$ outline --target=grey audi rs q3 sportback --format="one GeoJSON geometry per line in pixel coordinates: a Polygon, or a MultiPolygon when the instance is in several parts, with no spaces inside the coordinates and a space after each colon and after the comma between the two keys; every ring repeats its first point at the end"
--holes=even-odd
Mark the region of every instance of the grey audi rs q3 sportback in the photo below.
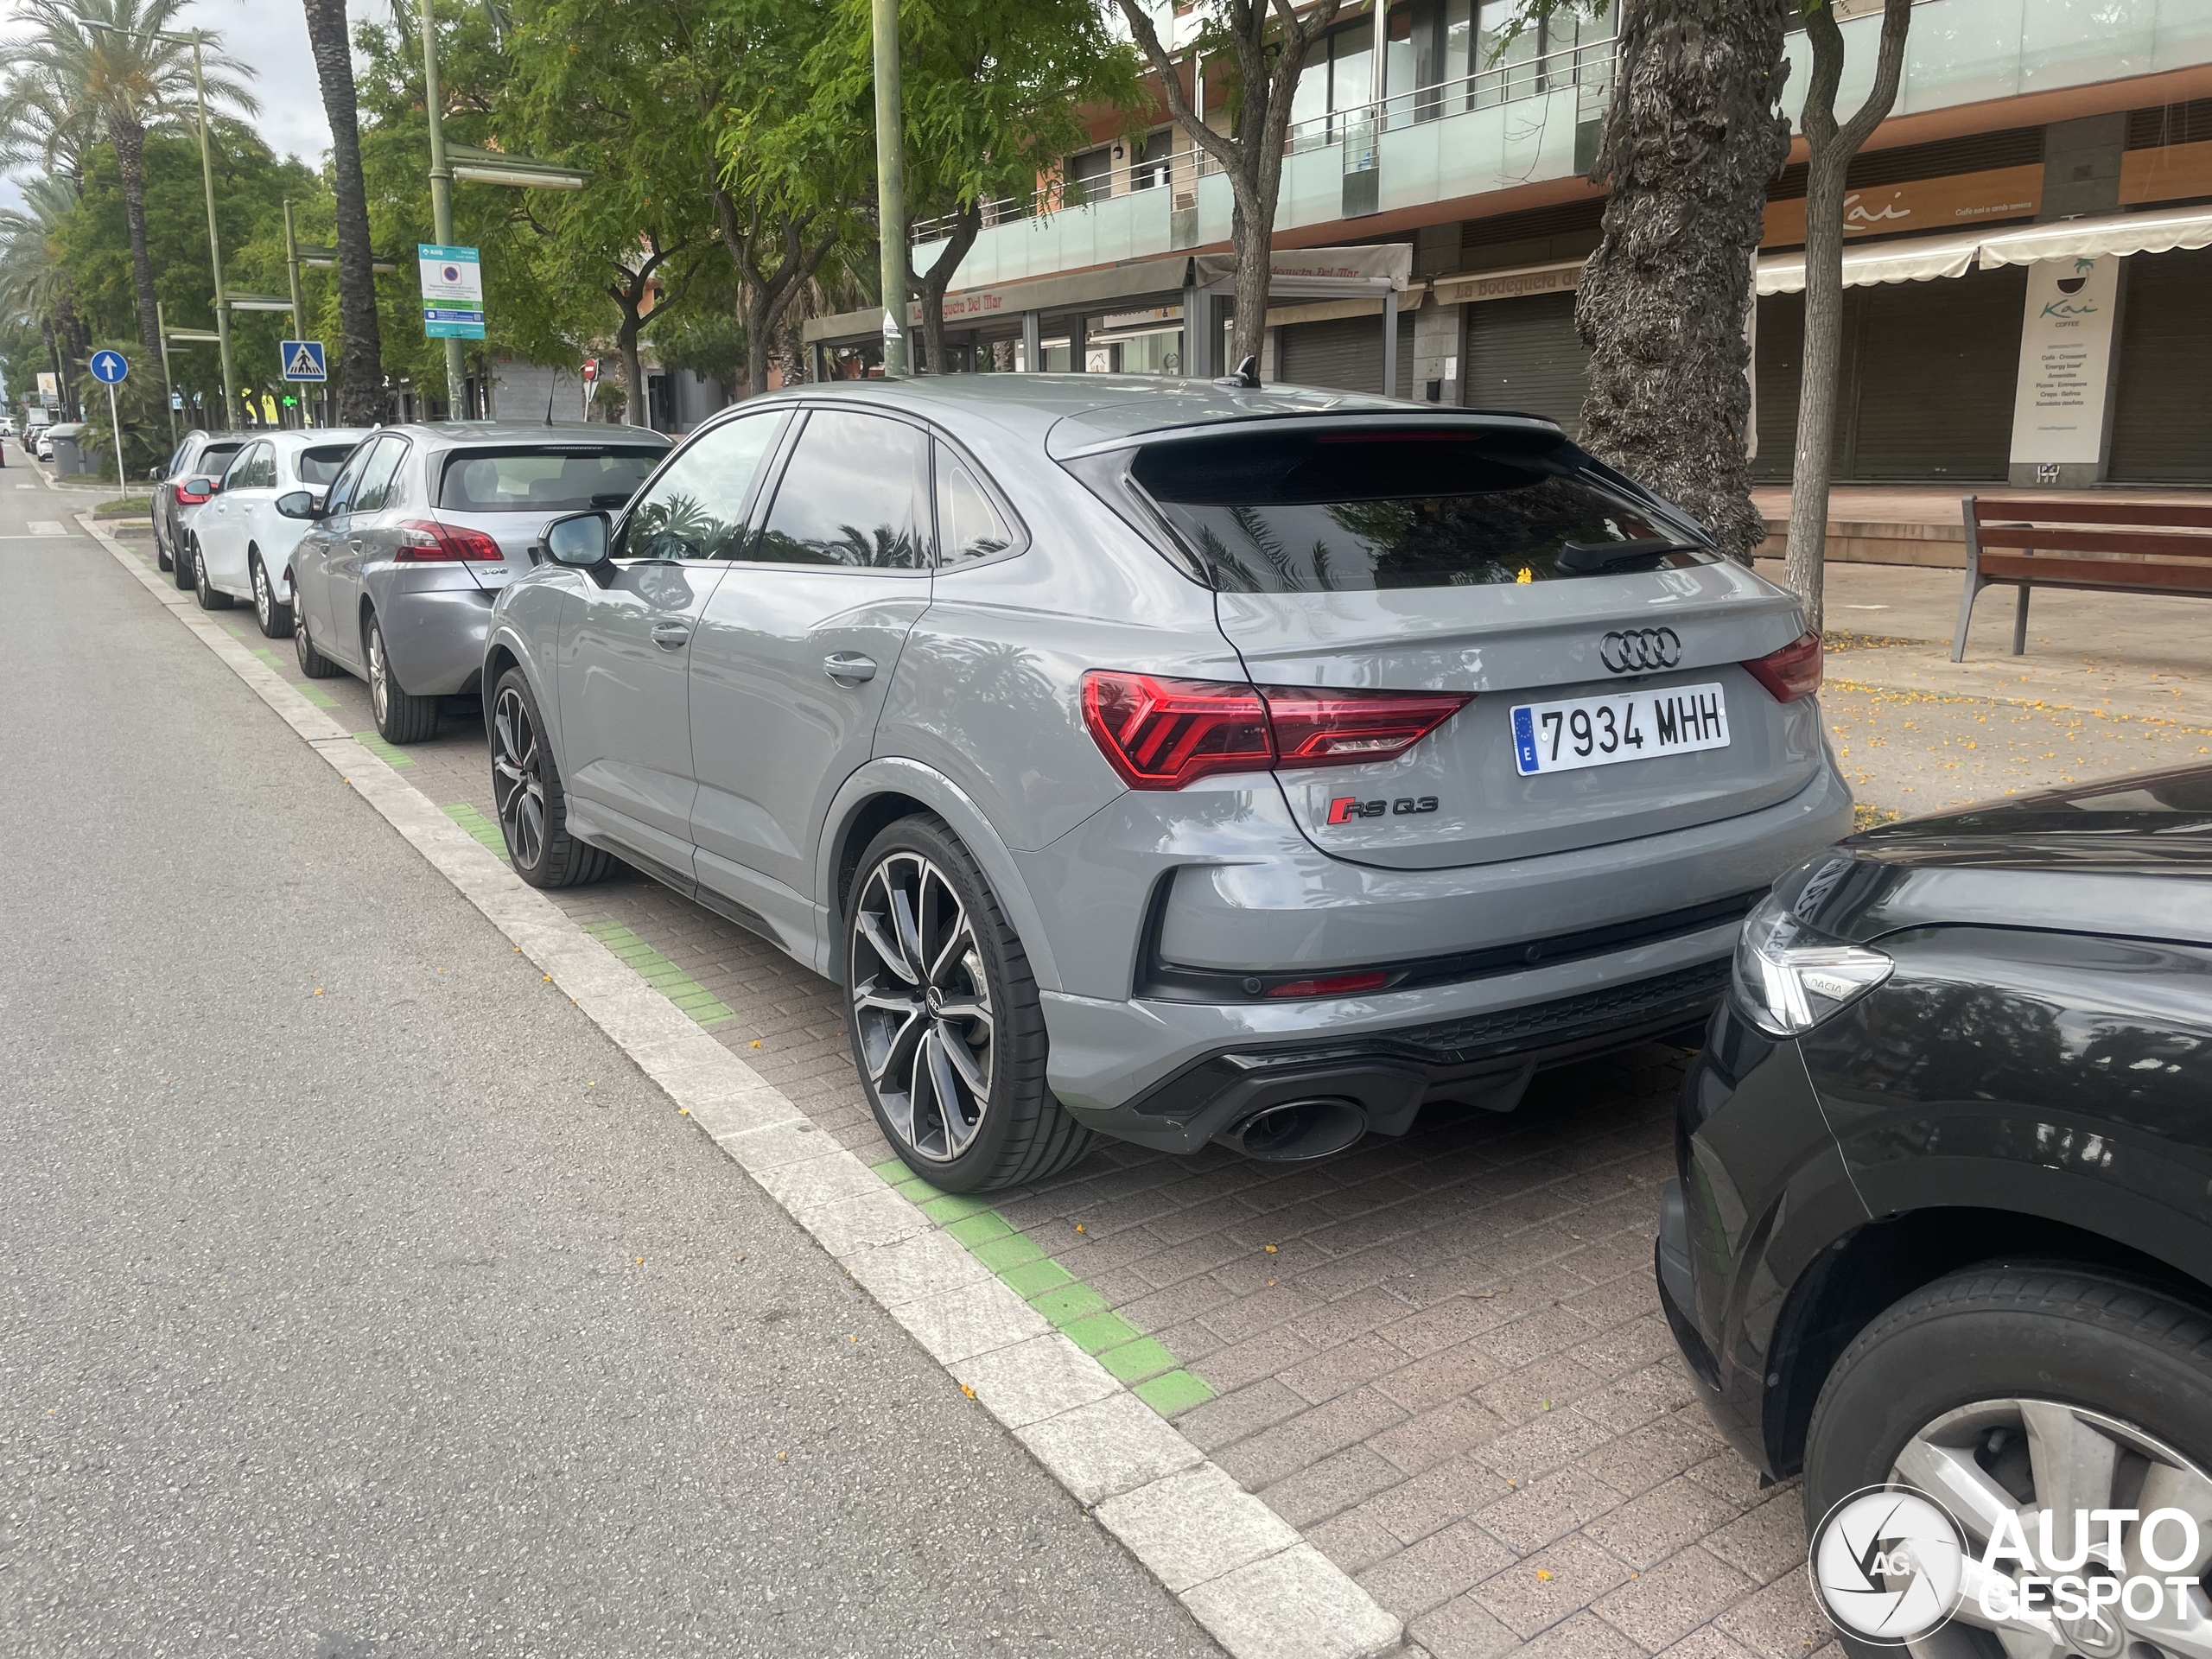
{"type": "Polygon", "coordinates": [[[592,879],[613,855],[754,930],[847,988],[855,1058],[880,1126],[911,1166],[948,1190],[989,1190],[1064,1168],[1100,1133],[1176,1152],[1221,1140],[1259,1158],[1312,1158],[1407,1128],[1428,1102],[1510,1109],[1536,1068],[1700,1027],[1725,986],[1740,919],[1776,875],[1850,830],[1851,804],[1818,717],[1821,651],[1792,597],[1713,552],[1697,523],[1588,457],[1548,422],[1337,394],[1098,376],[994,375],[801,387],[744,403],[691,435],[620,512],[575,513],[546,524],[541,564],[498,595],[482,677],[500,819],[517,870],[546,887],[592,879]]]}

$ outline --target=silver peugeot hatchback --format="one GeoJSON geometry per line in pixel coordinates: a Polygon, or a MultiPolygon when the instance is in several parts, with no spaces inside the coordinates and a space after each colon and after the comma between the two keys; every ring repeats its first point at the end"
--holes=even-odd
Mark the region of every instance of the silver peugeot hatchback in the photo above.
{"type": "Polygon", "coordinates": [[[1849,830],[1852,807],[1815,704],[1821,653],[1793,597],[1713,552],[1699,525],[1532,418],[1448,411],[1334,393],[1090,376],[988,376],[798,388],[746,403],[690,437],[621,513],[577,513],[547,524],[544,563],[498,595],[482,676],[499,818],[518,872],[546,887],[593,878],[613,855],[763,935],[847,989],[853,1054],[880,1125],[908,1164],[942,1188],[986,1191],[1064,1168],[1100,1133],[1175,1152],[1222,1141],[1261,1159],[1311,1159],[1408,1128],[1426,1103],[1510,1109],[1536,1069],[1699,1027],[1722,989],[1740,918],[1775,875],[1849,830]]]}

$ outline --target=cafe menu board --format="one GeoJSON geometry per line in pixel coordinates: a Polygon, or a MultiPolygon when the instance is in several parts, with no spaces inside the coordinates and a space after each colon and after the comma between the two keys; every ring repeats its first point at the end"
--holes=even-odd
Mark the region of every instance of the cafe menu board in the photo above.
{"type": "Polygon", "coordinates": [[[2010,460],[2017,463],[2096,463],[2101,458],[2120,259],[2106,256],[2039,261],[2029,266],[2010,460]]]}

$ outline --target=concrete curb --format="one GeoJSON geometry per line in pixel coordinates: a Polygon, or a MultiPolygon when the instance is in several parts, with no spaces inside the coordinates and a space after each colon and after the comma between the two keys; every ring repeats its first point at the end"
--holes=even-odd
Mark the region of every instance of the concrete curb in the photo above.
{"type": "Polygon", "coordinates": [[[817,1129],[794,1105],[406,781],[85,514],[77,521],[533,962],[709,1135],[1175,1596],[1235,1659],[1376,1659],[1401,1643],[1402,1624],[1257,1498],[1251,1495],[858,1159],[817,1129]]]}

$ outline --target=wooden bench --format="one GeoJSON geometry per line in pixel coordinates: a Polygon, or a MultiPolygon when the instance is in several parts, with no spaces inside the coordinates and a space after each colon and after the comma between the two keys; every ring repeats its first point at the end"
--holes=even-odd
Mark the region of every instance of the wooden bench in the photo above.
{"type": "Polygon", "coordinates": [[[2031,588],[2040,587],[2160,594],[2199,594],[2212,596],[2212,536],[2190,532],[2212,531],[2212,504],[2055,501],[2030,498],[1983,499],[1970,495],[1962,499],[1966,558],[1965,584],[1950,661],[1963,661],[1974,601],[1984,587],[2009,584],[2018,589],[2012,655],[2024,654],[2031,588]]]}

